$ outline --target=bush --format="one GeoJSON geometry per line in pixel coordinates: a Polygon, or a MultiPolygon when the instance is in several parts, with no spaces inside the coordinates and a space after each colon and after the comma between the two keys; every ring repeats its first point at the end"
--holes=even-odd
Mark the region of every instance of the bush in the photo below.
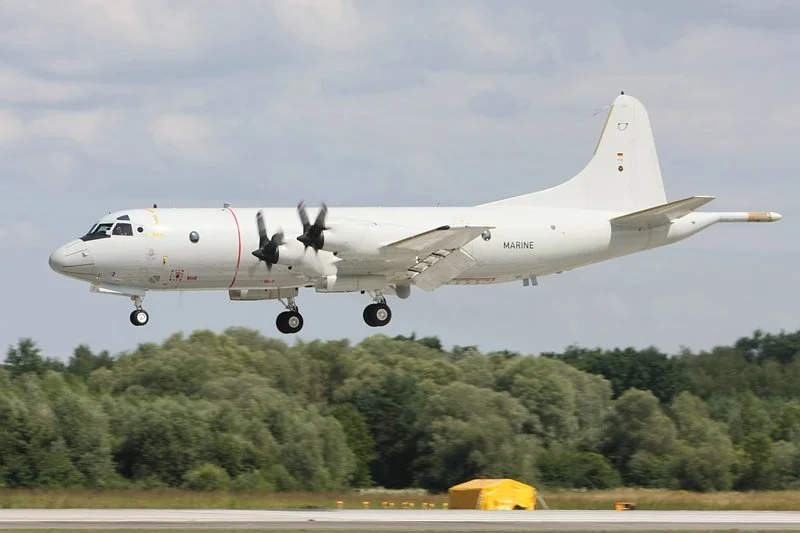
{"type": "Polygon", "coordinates": [[[230,488],[234,491],[266,491],[271,492],[275,491],[275,485],[264,477],[259,470],[241,473],[231,481],[230,488]]]}
{"type": "Polygon", "coordinates": [[[226,471],[220,467],[216,465],[208,463],[203,464],[188,471],[184,478],[184,487],[191,490],[208,491],[225,490],[229,487],[230,479],[226,471]]]}

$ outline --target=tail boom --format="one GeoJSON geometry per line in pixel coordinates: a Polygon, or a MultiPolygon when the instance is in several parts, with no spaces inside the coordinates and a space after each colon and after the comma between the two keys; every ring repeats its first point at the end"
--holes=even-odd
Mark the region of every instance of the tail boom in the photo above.
{"type": "Polygon", "coordinates": [[[724,212],[718,213],[719,217],[718,222],[774,222],[782,219],[782,214],[775,212],[724,212]]]}

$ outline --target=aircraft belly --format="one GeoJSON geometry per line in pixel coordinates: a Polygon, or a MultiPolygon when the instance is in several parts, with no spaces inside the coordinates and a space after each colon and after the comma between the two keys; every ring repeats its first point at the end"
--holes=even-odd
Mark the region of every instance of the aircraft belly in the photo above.
{"type": "Polygon", "coordinates": [[[279,265],[274,267],[269,272],[263,263],[262,263],[255,266],[251,265],[244,269],[240,269],[237,279],[232,288],[243,289],[261,289],[285,287],[296,287],[305,285],[308,281],[306,277],[292,273],[279,265]]]}

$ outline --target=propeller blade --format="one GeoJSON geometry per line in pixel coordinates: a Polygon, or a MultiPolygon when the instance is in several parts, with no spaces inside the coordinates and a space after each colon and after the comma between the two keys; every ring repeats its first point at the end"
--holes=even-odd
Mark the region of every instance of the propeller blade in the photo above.
{"type": "Polygon", "coordinates": [[[324,245],[324,238],[322,234],[323,230],[328,229],[325,225],[328,209],[325,203],[323,203],[313,225],[310,222],[305,209],[305,205],[302,200],[298,205],[298,211],[303,227],[303,234],[296,239],[303,243],[306,248],[313,247],[316,252],[324,245]]]}
{"type": "Polygon", "coordinates": [[[323,202],[320,210],[315,221],[314,226],[317,234],[321,233],[322,230],[327,229],[325,226],[325,222],[327,215],[328,208],[324,202],[323,202]]]}
{"type": "Polygon", "coordinates": [[[284,237],[284,233],[282,229],[279,229],[272,237],[270,241],[271,244],[276,248],[281,245],[285,243],[284,237]]]}
{"type": "Polygon", "coordinates": [[[285,242],[283,240],[284,235],[281,228],[270,238],[267,233],[262,211],[258,211],[256,215],[259,237],[259,247],[250,253],[261,261],[265,261],[268,271],[278,261],[279,255],[278,247],[285,242]]]}
{"type": "Polygon", "coordinates": [[[301,220],[303,227],[304,232],[307,232],[308,228],[309,228],[310,224],[305,208],[304,200],[302,201],[297,206],[299,216],[301,220]]]}
{"type": "Polygon", "coordinates": [[[263,249],[269,239],[267,233],[262,211],[259,210],[256,215],[259,237],[259,248],[263,249]]]}

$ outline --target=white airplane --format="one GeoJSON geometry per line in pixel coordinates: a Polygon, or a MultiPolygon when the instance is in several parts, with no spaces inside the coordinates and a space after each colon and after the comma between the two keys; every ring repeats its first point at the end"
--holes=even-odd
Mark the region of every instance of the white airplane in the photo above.
{"type": "Polygon", "coordinates": [[[302,202],[295,208],[234,208],[227,204],[220,208],[173,208],[131,209],[114,212],[99,219],[84,236],[54,250],[48,261],[54,271],[89,283],[91,292],[131,297],[135,307],[129,320],[138,327],[150,321],[141,304],[147,291],[225,290],[234,301],[278,300],[287,308],[276,317],[277,330],[288,334],[300,331],[304,323],[295,301],[301,287],[324,293],[360,292],[369,294],[374,301],[365,307],[362,318],[372,328],[387,325],[392,315],[385,296],[409,297],[412,286],[430,292],[443,285],[468,285],[519,282],[526,286],[536,285],[540,277],[675,243],[720,222],[773,222],[782,217],[776,212],[696,212],[714,197],[698,196],[667,202],[648,112],[638,100],[623,93],[615,98],[591,160],[577,175],[556,187],[476,206],[457,207],[320,207],[312,224],[302,202]]]}

